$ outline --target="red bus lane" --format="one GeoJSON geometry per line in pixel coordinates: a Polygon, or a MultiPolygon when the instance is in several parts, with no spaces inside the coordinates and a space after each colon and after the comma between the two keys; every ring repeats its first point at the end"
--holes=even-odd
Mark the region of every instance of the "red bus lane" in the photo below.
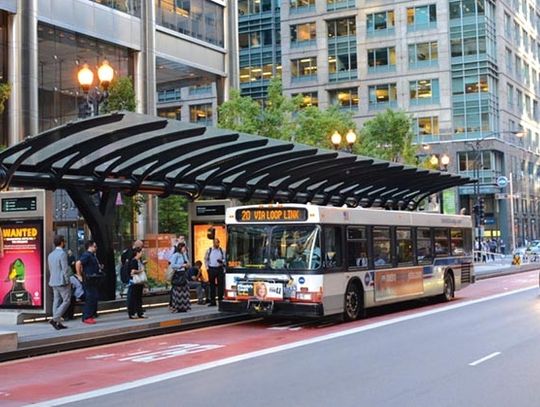
{"type": "Polygon", "coordinates": [[[345,331],[430,311],[440,308],[456,306],[491,296],[538,285],[538,271],[484,280],[461,290],[458,298],[450,303],[422,305],[401,311],[388,313],[358,321],[342,324],[329,321],[266,321],[260,320],[206,328],[73,351],[0,364],[0,405],[13,406],[50,400],[121,384],[207,364],[212,367],[212,363],[239,356],[301,341],[312,340],[345,331]]]}

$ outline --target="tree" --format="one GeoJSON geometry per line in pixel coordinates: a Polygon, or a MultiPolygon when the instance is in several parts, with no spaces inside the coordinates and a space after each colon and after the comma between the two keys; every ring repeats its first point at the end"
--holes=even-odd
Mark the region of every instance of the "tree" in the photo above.
{"type": "Polygon", "coordinates": [[[158,209],[158,215],[159,223],[158,227],[159,233],[171,233],[188,235],[188,218],[187,214],[188,208],[187,209],[188,202],[185,197],[177,195],[173,195],[166,198],[159,198],[158,209]]]}
{"type": "Polygon", "coordinates": [[[0,114],[3,113],[5,105],[6,100],[9,98],[11,90],[9,83],[1,83],[0,86],[0,114]]]}
{"type": "Polygon", "coordinates": [[[389,161],[398,162],[408,164],[415,164],[415,159],[414,148],[411,141],[413,137],[411,119],[405,112],[388,109],[384,112],[380,113],[372,119],[365,122],[360,135],[361,141],[359,151],[363,155],[380,158],[389,161]]]}
{"type": "Polygon", "coordinates": [[[236,89],[231,89],[230,99],[222,104],[218,110],[218,127],[229,129],[235,131],[253,134],[258,134],[261,111],[259,104],[249,97],[241,96],[240,91],[236,89]]]}
{"type": "Polygon", "coordinates": [[[121,77],[113,79],[109,88],[109,95],[103,105],[102,112],[107,113],[114,111],[120,110],[135,111],[136,107],[136,102],[135,93],[131,77],[121,77]]]}
{"type": "Polygon", "coordinates": [[[301,110],[297,116],[297,125],[295,141],[301,143],[315,146],[323,148],[333,148],[330,139],[331,134],[336,130],[344,136],[350,128],[356,131],[356,125],[352,117],[352,113],[343,111],[337,106],[332,106],[325,110],[322,110],[314,106],[310,106],[301,110]]]}
{"type": "Polygon", "coordinates": [[[283,91],[281,78],[277,77],[271,80],[268,87],[268,96],[266,101],[266,105],[262,111],[260,124],[258,134],[266,137],[291,141],[295,141],[295,134],[296,122],[293,115],[298,112],[301,98],[296,98],[292,99],[283,95],[283,91]]]}

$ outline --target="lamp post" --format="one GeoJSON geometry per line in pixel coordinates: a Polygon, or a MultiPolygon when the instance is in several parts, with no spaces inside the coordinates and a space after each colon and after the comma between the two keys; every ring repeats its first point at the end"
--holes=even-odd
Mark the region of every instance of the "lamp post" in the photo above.
{"type": "MultiPolygon", "coordinates": [[[[482,234],[481,227],[483,223],[484,213],[484,203],[480,195],[480,168],[481,160],[482,144],[487,138],[484,136],[473,141],[465,142],[471,148],[474,153],[474,165],[473,169],[474,173],[474,177],[477,181],[474,186],[474,203],[473,208],[475,228],[476,243],[478,250],[481,250],[481,244],[482,234]]],[[[523,137],[524,132],[520,130],[521,131],[507,131],[487,133],[491,135],[512,134],[519,138],[523,137]]],[[[512,223],[511,227],[514,227],[512,223]]]]}
{"type": "MultiPolygon", "coordinates": [[[[353,146],[356,141],[357,137],[356,133],[351,129],[349,129],[349,130],[345,136],[345,139],[347,143],[346,151],[350,153],[352,153],[353,149],[353,146]]],[[[340,133],[336,130],[331,136],[330,140],[335,150],[339,150],[342,141],[342,137],[340,133]]]]}
{"type": "MultiPolygon", "coordinates": [[[[450,157],[445,153],[441,155],[432,154],[429,160],[431,165],[439,170],[444,172],[448,171],[448,166],[450,163],[450,157]]],[[[443,191],[437,193],[438,203],[438,208],[430,208],[428,203],[428,210],[432,211],[436,211],[444,214],[443,201],[443,191]]],[[[435,197],[435,193],[433,196],[435,197]]],[[[426,150],[428,149],[423,148],[426,150]]]]}
{"type": "Polygon", "coordinates": [[[97,86],[92,88],[94,81],[94,73],[86,63],[83,66],[78,72],[77,77],[82,90],[86,96],[86,101],[84,105],[80,106],[79,116],[82,118],[93,115],[95,116],[99,114],[99,105],[108,98],[108,88],[114,77],[114,70],[106,59],[104,60],[97,70],[97,74],[99,81],[99,85],[102,90],[101,93],[97,86]]]}

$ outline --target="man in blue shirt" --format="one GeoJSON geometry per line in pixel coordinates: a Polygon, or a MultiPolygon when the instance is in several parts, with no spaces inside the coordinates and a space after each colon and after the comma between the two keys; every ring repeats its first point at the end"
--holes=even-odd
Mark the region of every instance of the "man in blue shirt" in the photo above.
{"type": "Polygon", "coordinates": [[[85,243],[86,252],[84,252],[76,263],[76,270],[78,275],[82,277],[82,279],[85,291],[85,301],[82,318],[82,322],[88,324],[95,324],[96,322],[94,318],[97,312],[98,299],[99,293],[99,284],[102,274],[100,270],[100,266],[96,256],[97,246],[93,240],[90,240],[85,243]]]}

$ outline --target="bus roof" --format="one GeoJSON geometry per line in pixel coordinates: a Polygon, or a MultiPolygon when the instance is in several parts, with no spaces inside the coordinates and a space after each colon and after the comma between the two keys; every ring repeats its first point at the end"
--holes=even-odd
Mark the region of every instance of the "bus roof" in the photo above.
{"type": "Polygon", "coordinates": [[[306,204],[269,204],[265,205],[256,205],[232,207],[226,210],[226,224],[266,224],[311,223],[358,225],[420,226],[439,227],[453,227],[472,228],[472,221],[470,216],[460,215],[446,215],[435,213],[412,211],[401,211],[378,209],[370,209],[359,207],[354,208],[344,207],[322,206],[306,204]]]}

